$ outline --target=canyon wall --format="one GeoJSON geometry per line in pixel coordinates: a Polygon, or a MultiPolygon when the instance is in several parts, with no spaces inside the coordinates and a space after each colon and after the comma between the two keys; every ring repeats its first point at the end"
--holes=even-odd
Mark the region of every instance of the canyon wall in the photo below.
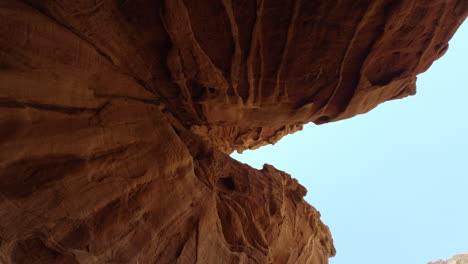
{"type": "Polygon", "coordinates": [[[0,7],[0,263],[326,263],[335,253],[330,232],[320,220],[320,214],[302,199],[307,192],[295,179],[269,165],[257,170],[231,159],[227,154],[277,142],[284,135],[300,130],[303,124],[313,121],[318,124],[339,120],[369,111],[382,102],[414,94],[416,74],[424,71],[447,50],[449,39],[468,14],[468,2],[461,0],[395,1],[386,0],[356,1],[349,0],[333,1],[170,0],[164,1],[140,0],[69,1],[51,0],[1,0],[0,7]]]}
{"type": "Polygon", "coordinates": [[[446,260],[447,261],[439,260],[435,262],[431,262],[427,264],[468,264],[468,253],[466,253],[464,254],[456,255],[450,259],[446,260]]]}

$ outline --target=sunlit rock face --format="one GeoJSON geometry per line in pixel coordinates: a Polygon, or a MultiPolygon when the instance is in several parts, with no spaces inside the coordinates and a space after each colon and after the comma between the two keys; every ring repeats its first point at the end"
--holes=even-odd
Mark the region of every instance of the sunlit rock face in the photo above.
{"type": "Polygon", "coordinates": [[[464,254],[456,255],[450,259],[445,261],[441,260],[435,261],[437,262],[431,262],[427,264],[468,264],[468,253],[466,253],[464,254]]]}
{"type": "Polygon", "coordinates": [[[307,191],[287,174],[267,165],[260,171],[233,160],[226,154],[275,142],[285,135],[301,129],[302,124],[312,121],[318,123],[334,121],[366,112],[385,100],[400,98],[414,93],[415,75],[427,69],[447,48],[447,42],[467,15],[468,5],[465,0],[391,1],[233,1],[147,0],[125,1],[71,1],[1,0],[0,8],[0,263],[326,263],[335,253],[330,232],[320,220],[320,214],[302,199],[307,191]]]}

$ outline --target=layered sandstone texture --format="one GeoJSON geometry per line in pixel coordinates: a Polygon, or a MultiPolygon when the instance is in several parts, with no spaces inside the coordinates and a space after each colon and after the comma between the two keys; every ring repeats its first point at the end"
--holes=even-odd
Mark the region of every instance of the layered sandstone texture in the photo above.
{"type": "Polygon", "coordinates": [[[320,214],[302,199],[307,191],[287,174],[267,165],[259,171],[231,159],[227,154],[276,142],[284,135],[297,131],[307,122],[323,123],[347,118],[369,111],[381,102],[414,94],[416,76],[446,51],[448,41],[467,15],[467,0],[372,0],[368,1],[200,0],[79,0],[1,0],[0,6],[0,263],[301,263],[324,264],[335,252],[329,230],[320,220],[320,214]]]}
{"type": "Polygon", "coordinates": [[[437,262],[431,262],[427,264],[468,264],[468,253],[466,253],[464,254],[456,255],[450,259],[445,261],[441,260],[435,261],[437,262]]]}

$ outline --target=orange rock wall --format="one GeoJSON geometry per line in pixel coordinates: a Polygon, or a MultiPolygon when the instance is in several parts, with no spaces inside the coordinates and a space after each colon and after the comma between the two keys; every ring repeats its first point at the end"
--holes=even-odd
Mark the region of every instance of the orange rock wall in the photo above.
{"type": "Polygon", "coordinates": [[[287,174],[267,165],[260,171],[233,160],[226,154],[275,142],[310,121],[321,123],[347,118],[368,111],[381,102],[414,93],[415,75],[427,69],[447,48],[447,42],[467,15],[468,5],[465,0],[393,1],[267,1],[199,0],[71,1],[2,0],[0,7],[0,263],[326,263],[335,252],[329,230],[320,220],[320,214],[302,199],[307,191],[287,174]]]}

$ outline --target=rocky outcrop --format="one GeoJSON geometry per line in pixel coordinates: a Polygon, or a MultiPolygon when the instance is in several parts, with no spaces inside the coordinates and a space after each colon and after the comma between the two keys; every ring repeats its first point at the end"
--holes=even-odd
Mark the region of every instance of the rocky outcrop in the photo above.
{"type": "Polygon", "coordinates": [[[427,264],[468,264],[468,253],[466,253],[464,254],[456,255],[450,259],[446,261],[441,260],[435,261],[437,262],[431,262],[427,264]]]}
{"type": "Polygon", "coordinates": [[[50,22],[58,24],[95,49],[120,72],[131,77],[141,85],[158,96],[182,123],[226,152],[254,148],[277,141],[284,135],[299,130],[302,124],[312,121],[319,124],[351,117],[369,111],[381,102],[414,94],[416,75],[426,70],[432,62],[447,50],[447,42],[466,16],[467,4],[466,0],[393,1],[395,0],[339,1],[243,0],[239,1],[225,0],[208,1],[190,0],[152,1],[146,0],[124,1],[52,1],[24,0],[27,4],[49,18],[50,22]]]}
{"type": "Polygon", "coordinates": [[[414,93],[415,74],[423,71],[447,49],[447,42],[467,14],[468,4],[465,0],[395,1],[340,1],[319,3],[303,1],[195,1],[187,0],[145,1],[71,1],[3,0],[0,6],[0,263],[326,263],[335,252],[329,230],[320,220],[320,214],[302,199],[307,191],[287,174],[267,165],[260,171],[233,160],[225,154],[276,142],[284,135],[301,129],[302,124],[312,121],[321,123],[343,119],[368,111],[381,102],[414,93]]]}

